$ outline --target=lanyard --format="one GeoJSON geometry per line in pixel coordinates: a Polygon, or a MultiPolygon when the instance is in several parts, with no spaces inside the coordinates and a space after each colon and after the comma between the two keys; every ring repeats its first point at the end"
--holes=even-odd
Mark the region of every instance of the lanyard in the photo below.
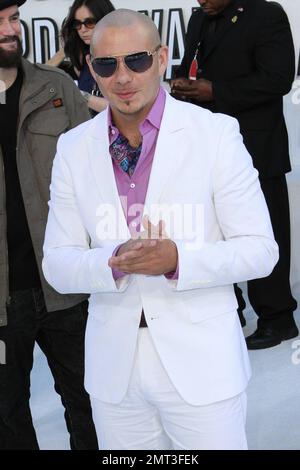
{"type": "Polygon", "coordinates": [[[193,60],[192,61],[189,70],[189,80],[197,80],[198,62],[197,58],[199,51],[202,40],[200,40],[197,45],[193,60]]]}

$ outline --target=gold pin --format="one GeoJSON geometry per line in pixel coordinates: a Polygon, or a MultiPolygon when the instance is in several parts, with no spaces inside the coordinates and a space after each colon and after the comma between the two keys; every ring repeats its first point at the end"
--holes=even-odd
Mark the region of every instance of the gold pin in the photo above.
{"type": "Polygon", "coordinates": [[[236,15],[231,19],[232,23],[236,23],[238,19],[238,18],[236,15]]]}

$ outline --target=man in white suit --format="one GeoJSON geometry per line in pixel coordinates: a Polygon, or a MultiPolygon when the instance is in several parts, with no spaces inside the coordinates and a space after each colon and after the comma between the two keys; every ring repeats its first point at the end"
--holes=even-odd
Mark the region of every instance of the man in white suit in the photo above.
{"type": "Polygon", "coordinates": [[[235,120],[173,99],[159,86],[167,64],[167,47],[161,46],[157,29],[148,17],[129,10],[118,10],[108,15],[96,25],[91,47],[90,69],[109,105],[108,110],[60,138],[52,174],[50,210],[45,240],[43,269],[48,282],[61,293],[90,292],[88,325],[86,335],[86,388],[91,396],[93,415],[101,449],[246,449],[245,424],[246,399],[245,391],[250,374],[247,352],[237,313],[233,283],[266,276],[272,271],[278,256],[267,209],[251,159],[244,146],[235,120]]]}

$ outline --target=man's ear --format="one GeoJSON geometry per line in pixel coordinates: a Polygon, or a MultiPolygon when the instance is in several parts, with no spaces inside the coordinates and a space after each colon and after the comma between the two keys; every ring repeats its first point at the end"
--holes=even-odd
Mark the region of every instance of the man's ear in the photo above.
{"type": "Polygon", "coordinates": [[[96,75],[93,69],[92,64],[91,62],[92,58],[90,54],[87,54],[85,57],[91,74],[94,80],[97,81],[97,73],[96,75]]]}
{"type": "Polygon", "coordinates": [[[162,76],[163,76],[166,70],[168,63],[168,47],[166,46],[161,46],[158,52],[159,68],[159,75],[162,76]]]}

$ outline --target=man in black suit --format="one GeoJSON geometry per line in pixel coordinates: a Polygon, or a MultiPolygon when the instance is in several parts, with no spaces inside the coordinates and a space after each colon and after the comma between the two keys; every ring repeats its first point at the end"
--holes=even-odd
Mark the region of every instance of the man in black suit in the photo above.
{"type": "MultiPolygon", "coordinates": [[[[248,294],[250,302],[258,317],[257,330],[246,339],[248,349],[261,349],[274,346],[282,341],[298,336],[298,330],[293,317],[293,311],[297,308],[297,304],[291,293],[289,278],[290,268],[290,227],[288,194],[285,174],[291,170],[288,147],[288,137],[283,114],[283,96],[290,91],[295,74],[295,62],[293,42],[288,19],[280,4],[263,0],[197,0],[201,7],[192,14],[188,27],[185,53],[180,67],[176,72],[177,79],[172,81],[172,94],[180,99],[188,100],[216,112],[226,113],[238,119],[245,144],[253,159],[253,164],[259,172],[261,185],[268,205],[274,232],[280,251],[280,259],[272,274],[266,278],[248,282],[248,294]]],[[[235,286],[239,306],[238,310],[242,324],[244,319],[242,312],[245,305],[241,290],[235,286]]]]}

